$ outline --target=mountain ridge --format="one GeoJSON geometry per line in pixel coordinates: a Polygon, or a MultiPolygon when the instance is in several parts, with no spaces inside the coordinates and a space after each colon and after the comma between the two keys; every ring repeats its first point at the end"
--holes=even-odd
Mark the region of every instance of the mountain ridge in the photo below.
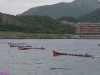
{"type": "Polygon", "coordinates": [[[55,19],[63,16],[69,16],[76,17],[76,18],[91,12],[99,8],[100,8],[100,1],[98,0],[83,0],[85,1],[81,0],[74,0],[76,1],[70,2],[65,3],[63,2],[51,5],[46,5],[33,8],[30,8],[30,9],[26,11],[21,14],[19,14],[19,16],[21,15],[25,16],[23,15],[45,15],[51,17],[55,19]]]}

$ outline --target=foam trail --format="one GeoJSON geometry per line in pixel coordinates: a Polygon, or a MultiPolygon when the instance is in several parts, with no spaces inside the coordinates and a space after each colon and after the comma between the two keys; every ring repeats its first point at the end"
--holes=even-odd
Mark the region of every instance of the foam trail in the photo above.
{"type": "Polygon", "coordinates": [[[100,58],[100,56],[93,56],[96,58],[100,58]]]}

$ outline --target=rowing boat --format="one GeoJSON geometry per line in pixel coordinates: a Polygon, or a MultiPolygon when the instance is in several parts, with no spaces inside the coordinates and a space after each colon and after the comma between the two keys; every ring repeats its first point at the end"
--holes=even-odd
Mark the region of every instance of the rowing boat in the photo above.
{"type": "Polygon", "coordinates": [[[39,48],[35,47],[37,48],[32,47],[34,48],[30,47],[26,47],[20,46],[17,48],[20,50],[27,50],[36,49],[45,50],[45,48],[41,47],[39,48]]]}
{"type": "Polygon", "coordinates": [[[53,51],[53,56],[66,55],[70,56],[74,56],[85,57],[90,57],[95,58],[91,55],[89,55],[83,54],[85,55],[81,54],[76,54],[66,53],[62,53],[55,51],[53,51]]]}
{"type": "Polygon", "coordinates": [[[10,45],[10,47],[21,47],[19,46],[24,47],[31,47],[33,46],[29,46],[25,45],[26,46],[22,45],[10,45]]]}
{"type": "Polygon", "coordinates": [[[10,43],[9,46],[12,47],[17,47],[21,46],[26,47],[32,47],[32,46],[25,44],[18,44],[10,43]]]}
{"type": "Polygon", "coordinates": [[[18,49],[21,50],[29,50],[33,48],[29,47],[18,46],[18,49]]]}

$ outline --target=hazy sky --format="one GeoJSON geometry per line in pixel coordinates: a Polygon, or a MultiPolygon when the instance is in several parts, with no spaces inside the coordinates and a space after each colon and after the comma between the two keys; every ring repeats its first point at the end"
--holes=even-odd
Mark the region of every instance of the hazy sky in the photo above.
{"type": "Polygon", "coordinates": [[[23,13],[23,12],[28,10],[29,9],[33,7],[45,5],[49,5],[54,4],[61,2],[71,2],[75,0],[0,0],[0,12],[8,14],[15,15],[23,13]]]}

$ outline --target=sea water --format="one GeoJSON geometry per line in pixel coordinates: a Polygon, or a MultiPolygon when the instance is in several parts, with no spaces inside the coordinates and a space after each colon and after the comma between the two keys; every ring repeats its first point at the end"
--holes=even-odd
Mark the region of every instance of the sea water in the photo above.
{"type": "Polygon", "coordinates": [[[100,46],[97,46],[97,44],[100,44],[100,40],[98,39],[0,39],[0,72],[9,72],[9,75],[100,75],[100,46]],[[17,43],[24,43],[28,44],[32,46],[38,47],[42,47],[40,46],[47,48],[44,50],[33,49],[31,50],[18,50],[18,48],[16,47],[11,47],[7,44],[8,42],[17,43]],[[83,54],[87,53],[92,55],[96,58],[79,57],[73,56],[66,56],[66,55],[54,57],[52,52],[53,50],[56,51],[60,52],[73,53],[79,54],[79,53],[83,54]]]}

